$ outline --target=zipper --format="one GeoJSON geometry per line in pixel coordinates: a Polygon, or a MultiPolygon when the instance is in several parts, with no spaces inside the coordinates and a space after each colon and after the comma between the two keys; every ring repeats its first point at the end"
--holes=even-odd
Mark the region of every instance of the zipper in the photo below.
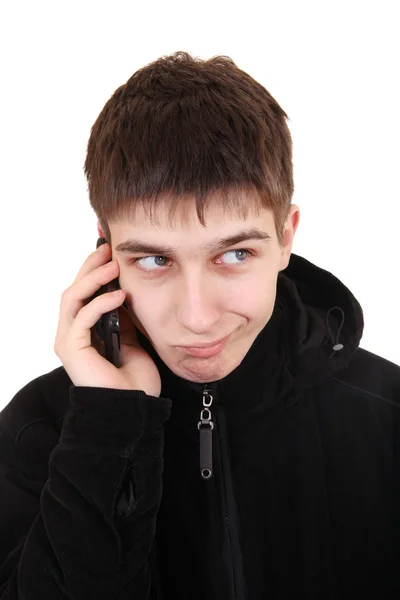
{"type": "Polygon", "coordinates": [[[211,390],[206,383],[203,389],[203,408],[200,413],[200,419],[197,426],[199,431],[200,455],[200,474],[203,479],[209,479],[213,476],[212,455],[212,431],[214,428],[214,424],[212,420],[211,412],[210,408],[213,401],[213,397],[210,393],[211,390]]]}
{"type": "MultiPolygon", "coordinates": [[[[235,600],[247,598],[245,581],[243,573],[238,531],[233,531],[230,514],[238,521],[235,504],[232,482],[230,474],[229,458],[226,446],[218,435],[216,442],[220,441],[218,455],[222,477],[220,487],[222,494],[224,526],[224,544],[226,551],[225,561],[228,565],[228,573],[230,593],[229,597],[235,600]]],[[[200,419],[198,423],[200,450],[200,474],[203,479],[208,480],[212,478],[213,474],[212,433],[215,424],[212,419],[211,408],[214,397],[210,392],[212,391],[209,385],[205,384],[203,390],[203,407],[200,413],[200,419]]],[[[226,433],[225,416],[220,406],[216,408],[221,426],[222,437],[226,440],[226,433]]],[[[207,489],[210,485],[206,483],[207,489]]],[[[210,503],[211,507],[211,499],[209,495],[210,503]]]]}
{"type": "Polygon", "coordinates": [[[149,564],[151,575],[152,580],[151,582],[149,600],[163,600],[164,597],[162,589],[162,585],[160,579],[158,567],[158,550],[156,540],[156,536],[154,536],[154,540],[149,557],[149,564]]]}
{"type": "Polygon", "coordinates": [[[225,413],[222,407],[217,407],[218,423],[219,432],[218,439],[219,456],[220,468],[222,476],[222,483],[225,527],[225,541],[226,557],[225,559],[229,566],[230,578],[230,591],[231,597],[235,600],[243,600],[247,599],[247,595],[246,584],[244,576],[240,543],[239,536],[239,523],[232,481],[230,462],[227,444],[227,431],[225,413]]]}

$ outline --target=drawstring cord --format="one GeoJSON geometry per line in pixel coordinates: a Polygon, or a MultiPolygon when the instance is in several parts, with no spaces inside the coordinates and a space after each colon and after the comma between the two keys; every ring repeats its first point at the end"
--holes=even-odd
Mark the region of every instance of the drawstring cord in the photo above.
{"type": "Polygon", "coordinates": [[[341,330],[344,324],[345,317],[343,311],[340,307],[336,306],[330,308],[327,314],[326,321],[328,330],[331,340],[333,344],[333,351],[329,358],[329,359],[338,351],[342,350],[344,346],[338,342],[341,330]],[[336,309],[342,313],[342,318],[340,326],[335,338],[333,334],[329,325],[329,317],[331,312],[336,309]]]}
{"type": "Polygon", "coordinates": [[[53,424],[60,422],[64,419],[64,416],[63,416],[59,418],[39,418],[25,424],[19,431],[16,437],[15,442],[16,446],[18,444],[21,436],[24,431],[29,427],[34,424],[43,422],[44,423],[55,423],[53,424]]]}

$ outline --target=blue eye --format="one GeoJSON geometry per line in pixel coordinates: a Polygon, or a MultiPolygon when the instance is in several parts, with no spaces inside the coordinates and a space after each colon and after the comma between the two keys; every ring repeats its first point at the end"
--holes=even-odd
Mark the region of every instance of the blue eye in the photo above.
{"type": "MultiPolygon", "coordinates": [[[[133,258],[130,262],[139,264],[146,260],[148,261],[152,259],[156,259],[157,261],[162,260],[168,260],[168,258],[163,256],[146,256],[148,257],[133,258]]],[[[225,252],[222,256],[226,254],[232,254],[245,253],[253,257],[254,253],[248,249],[236,249],[234,250],[230,250],[225,252]]],[[[145,271],[155,271],[165,269],[166,265],[158,262],[157,266],[162,268],[145,268],[141,265],[140,268],[145,271]]],[[[225,264],[234,266],[243,264],[248,262],[250,256],[246,256],[243,260],[238,260],[240,261],[235,263],[229,262],[225,264]]]]}
{"type": "MultiPolygon", "coordinates": [[[[245,253],[249,254],[249,250],[243,249],[239,249],[237,250],[230,250],[224,253],[224,254],[235,253],[245,253]]],[[[244,260],[239,261],[239,264],[244,262],[246,261],[246,257],[244,260]]],[[[231,264],[233,263],[229,263],[227,264],[231,264]]],[[[237,262],[236,264],[238,264],[237,262]]]]}

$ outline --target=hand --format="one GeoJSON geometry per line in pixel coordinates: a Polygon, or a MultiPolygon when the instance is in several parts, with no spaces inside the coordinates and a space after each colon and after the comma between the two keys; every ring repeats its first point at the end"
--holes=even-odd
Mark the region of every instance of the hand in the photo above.
{"type": "Polygon", "coordinates": [[[159,396],[161,392],[161,379],[154,361],[138,342],[134,325],[125,308],[121,306],[125,299],[125,291],[119,290],[115,293],[105,293],[89,301],[99,288],[119,276],[119,263],[115,260],[109,262],[111,257],[111,249],[108,243],[102,245],[85,260],[73,284],[62,293],[58,326],[54,346],[54,351],[60,359],[73,384],[79,386],[100,387],[118,389],[143,390],[148,395],[159,396]],[[117,368],[100,353],[100,340],[94,327],[101,315],[119,307],[121,358],[121,367],[117,368]]]}

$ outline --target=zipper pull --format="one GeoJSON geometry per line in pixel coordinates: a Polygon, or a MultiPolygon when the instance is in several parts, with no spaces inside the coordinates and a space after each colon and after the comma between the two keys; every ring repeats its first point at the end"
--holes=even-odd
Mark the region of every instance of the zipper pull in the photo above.
{"type": "Polygon", "coordinates": [[[200,419],[197,426],[199,430],[200,446],[200,472],[203,479],[208,479],[212,477],[212,431],[214,427],[214,423],[211,419],[211,412],[209,408],[211,406],[213,399],[213,395],[209,394],[210,390],[206,384],[203,391],[203,404],[204,408],[201,410],[200,419]]]}

